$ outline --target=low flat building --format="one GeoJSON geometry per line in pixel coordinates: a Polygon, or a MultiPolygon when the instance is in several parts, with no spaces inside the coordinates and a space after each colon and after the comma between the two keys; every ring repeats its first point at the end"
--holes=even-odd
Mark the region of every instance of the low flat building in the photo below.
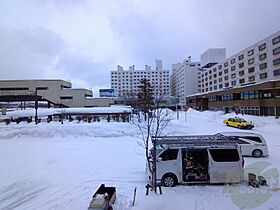
{"type": "Polygon", "coordinates": [[[224,110],[225,112],[229,112],[234,111],[239,113],[246,114],[262,116],[280,116],[280,80],[273,81],[269,81],[256,84],[239,87],[225,90],[211,92],[207,93],[203,93],[192,95],[187,97],[187,106],[200,110],[224,110]]]}
{"type": "Polygon", "coordinates": [[[92,98],[93,95],[91,90],[85,89],[73,89],[71,83],[67,81],[61,80],[0,80],[0,106],[3,108],[8,108],[10,107],[24,109],[27,107],[35,107],[37,102],[40,106],[49,107],[95,107],[100,105],[107,106],[113,103],[112,100],[101,100],[92,98]]]}

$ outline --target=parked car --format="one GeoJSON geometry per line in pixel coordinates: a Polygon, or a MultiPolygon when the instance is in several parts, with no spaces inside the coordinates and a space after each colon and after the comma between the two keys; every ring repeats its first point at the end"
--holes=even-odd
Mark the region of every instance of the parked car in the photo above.
{"type": "Polygon", "coordinates": [[[251,122],[249,122],[245,120],[244,119],[239,117],[234,117],[236,118],[229,118],[223,121],[227,126],[235,127],[241,129],[252,129],[254,126],[255,125],[251,122]]]}
{"type": "Polygon", "coordinates": [[[259,157],[268,156],[269,154],[267,145],[266,141],[262,135],[256,133],[248,132],[221,132],[220,134],[224,135],[225,136],[239,138],[237,139],[241,140],[239,144],[240,144],[241,148],[242,156],[248,156],[259,157]]]}

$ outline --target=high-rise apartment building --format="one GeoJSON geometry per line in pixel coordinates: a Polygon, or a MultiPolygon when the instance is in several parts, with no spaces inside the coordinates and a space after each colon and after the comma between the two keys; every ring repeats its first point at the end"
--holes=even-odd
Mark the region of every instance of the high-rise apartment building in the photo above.
{"type": "Polygon", "coordinates": [[[210,109],[214,110],[224,110],[225,112],[229,112],[233,111],[245,114],[260,115],[268,115],[278,117],[280,116],[280,31],[277,32],[220,62],[207,68],[203,68],[203,72],[201,74],[201,87],[202,93],[193,95],[187,97],[187,105],[194,108],[204,110],[210,109]]]}
{"type": "Polygon", "coordinates": [[[152,70],[151,66],[146,65],[144,70],[136,70],[134,65],[130,66],[128,70],[124,70],[122,66],[118,66],[116,71],[111,71],[111,88],[114,89],[116,96],[122,97],[136,95],[139,91],[140,79],[147,79],[150,83],[153,88],[155,97],[169,96],[169,70],[163,70],[162,60],[156,60],[156,69],[152,70]]]}
{"type": "Polygon", "coordinates": [[[193,62],[191,61],[191,57],[189,55],[188,59],[186,59],[181,63],[173,64],[172,67],[172,71],[170,81],[171,79],[171,95],[179,99],[179,104],[183,106],[186,104],[186,96],[193,94],[198,93],[201,91],[200,78],[200,62],[193,62]]]}
{"type": "Polygon", "coordinates": [[[232,88],[273,80],[280,78],[280,31],[273,34],[249,47],[212,66],[209,68],[205,69],[201,75],[201,88],[202,92],[207,92],[226,89],[232,88]]]}

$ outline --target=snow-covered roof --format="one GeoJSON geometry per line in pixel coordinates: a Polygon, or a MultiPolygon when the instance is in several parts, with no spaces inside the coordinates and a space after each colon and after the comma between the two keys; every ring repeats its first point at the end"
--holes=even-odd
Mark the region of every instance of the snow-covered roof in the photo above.
{"type": "MultiPolygon", "coordinates": [[[[53,115],[70,114],[74,115],[75,114],[104,114],[131,113],[132,109],[128,107],[96,107],[92,108],[61,108],[45,109],[39,108],[37,111],[37,115],[41,117],[44,116],[53,115]]],[[[26,110],[20,110],[8,112],[5,114],[10,117],[24,117],[35,116],[35,109],[28,109],[26,110]]]]}

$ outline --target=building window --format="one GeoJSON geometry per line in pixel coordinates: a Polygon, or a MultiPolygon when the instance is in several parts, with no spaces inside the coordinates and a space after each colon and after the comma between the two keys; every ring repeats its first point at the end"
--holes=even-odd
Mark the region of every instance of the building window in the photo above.
{"type": "Polygon", "coordinates": [[[226,62],[225,64],[224,62],[224,67],[227,67],[228,66],[228,62],[226,62]]]}
{"type": "Polygon", "coordinates": [[[250,76],[248,79],[249,82],[251,82],[255,81],[255,76],[250,76]]]}
{"type": "Polygon", "coordinates": [[[219,72],[219,76],[223,75],[222,74],[222,72],[219,72]]]}
{"type": "Polygon", "coordinates": [[[62,100],[73,99],[73,96],[61,96],[60,99],[62,100]]]}
{"type": "Polygon", "coordinates": [[[225,69],[224,72],[226,74],[229,72],[228,69],[225,69]]]}
{"type": "Polygon", "coordinates": [[[245,74],[244,71],[240,71],[239,74],[239,76],[243,76],[245,74]]]}
{"type": "Polygon", "coordinates": [[[245,83],[245,79],[239,79],[239,84],[241,84],[245,83]]]}
{"type": "Polygon", "coordinates": [[[267,68],[267,63],[263,63],[259,65],[259,69],[262,70],[267,68]]]}
{"type": "Polygon", "coordinates": [[[239,68],[245,67],[244,66],[244,62],[240,63],[239,64],[239,68]]]}
{"type": "Polygon", "coordinates": [[[236,73],[232,74],[231,73],[231,78],[236,78],[236,73]]]}
{"type": "Polygon", "coordinates": [[[275,59],[273,61],[273,65],[277,65],[280,64],[280,58],[275,59]]]}
{"type": "Polygon", "coordinates": [[[217,68],[215,68],[214,67],[213,72],[216,72],[217,70],[217,68]]]}
{"type": "Polygon", "coordinates": [[[228,81],[226,84],[225,82],[225,87],[228,87],[229,85],[228,81]]]}
{"type": "Polygon", "coordinates": [[[222,82],[222,78],[219,78],[219,82],[222,82]]]}
{"type": "Polygon", "coordinates": [[[260,75],[260,79],[263,79],[267,78],[267,73],[261,73],[260,75]]]}
{"type": "Polygon", "coordinates": [[[248,60],[248,64],[250,65],[254,63],[254,58],[252,58],[248,60]]]}
{"type": "Polygon", "coordinates": [[[217,76],[217,74],[212,75],[214,76],[215,79],[217,76]]]}
{"type": "Polygon", "coordinates": [[[218,70],[222,69],[222,65],[219,65],[218,69],[220,69],[218,70]]]}
{"type": "Polygon", "coordinates": [[[217,101],[217,96],[210,96],[208,97],[209,101],[217,101]]]}
{"type": "Polygon", "coordinates": [[[238,56],[239,61],[240,60],[244,59],[244,54],[242,54],[238,56]]]}
{"type": "Polygon", "coordinates": [[[280,75],[280,69],[275,70],[273,71],[274,75],[275,76],[276,76],[280,75]]]}
{"type": "Polygon", "coordinates": [[[229,76],[225,76],[224,79],[227,80],[229,79],[229,76]]]}
{"type": "Polygon", "coordinates": [[[259,91],[257,90],[253,91],[244,91],[240,93],[240,97],[242,100],[253,99],[258,99],[259,97],[259,91]]]}
{"type": "Polygon", "coordinates": [[[231,83],[233,87],[234,86],[236,85],[236,81],[232,81],[231,83]]]}
{"type": "Polygon", "coordinates": [[[232,66],[231,69],[231,71],[235,71],[236,70],[236,66],[232,66]]]}
{"type": "Polygon", "coordinates": [[[266,43],[263,44],[259,46],[259,51],[261,51],[265,49],[266,47],[266,43]]]}
{"type": "Polygon", "coordinates": [[[254,49],[248,51],[248,56],[250,56],[254,54],[254,49]]]}
{"type": "Polygon", "coordinates": [[[278,48],[273,49],[273,55],[276,55],[280,53],[280,47],[276,47],[278,48]]]}
{"type": "Polygon", "coordinates": [[[38,87],[35,89],[40,90],[48,90],[48,87],[38,87]]]}
{"type": "MultiPolygon", "coordinates": [[[[226,101],[233,100],[233,94],[223,94],[222,97],[222,101],[226,101]]],[[[227,82],[226,84],[228,84],[227,82]]]]}
{"type": "MultiPolygon", "coordinates": [[[[262,60],[266,58],[266,53],[261,54],[259,56],[259,60],[262,60]]],[[[280,48],[279,47],[279,49],[280,49],[280,48]]]]}
{"type": "Polygon", "coordinates": [[[231,59],[231,64],[234,64],[235,62],[235,58],[231,59]]]}
{"type": "Polygon", "coordinates": [[[248,67],[248,73],[252,73],[256,70],[255,69],[254,67],[250,67],[249,69],[248,67]]]}
{"type": "Polygon", "coordinates": [[[214,80],[214,84],[218,83],[217,82],[217,80],[214,80]]]}
{"type": "Polygon", "coordinates": [[[276,44],[280,42],[280,36],[278,36],[272,39],[272,44],[276,44]]]}
{"type": "Polygon", "coordinates": [[[223,87],[223,85],[221,83],[219,86],[219,89],[222,89],[223,87]]]}

